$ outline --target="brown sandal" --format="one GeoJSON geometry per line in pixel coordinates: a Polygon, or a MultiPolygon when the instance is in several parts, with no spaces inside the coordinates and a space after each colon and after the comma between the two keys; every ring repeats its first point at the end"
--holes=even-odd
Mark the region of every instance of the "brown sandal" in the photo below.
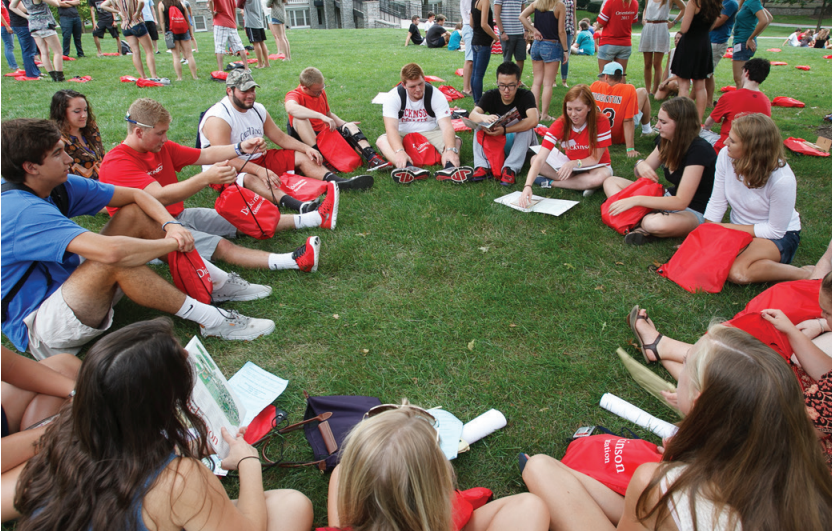
{"type": "Polygon", "coordinates": [[[642,339],[636,328],[636,324],[637,320],[642,319],[647,320],[648,319],[647,315],[639,315],[640,309],[638,305],[635,305],[626,318],[627,322],[639,344],[640,350],[647,365],[662,360],[658,352],[658,344],[664,336],[659,332],[656,339],[651,344],[645,344],[642,339]],[[649,359],[646,351],[652,351],[656,359],[654,360],[649,359]]]}

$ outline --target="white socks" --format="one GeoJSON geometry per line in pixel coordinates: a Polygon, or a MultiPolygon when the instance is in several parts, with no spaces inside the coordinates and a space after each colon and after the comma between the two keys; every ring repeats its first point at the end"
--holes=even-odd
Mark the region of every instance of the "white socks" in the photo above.
{"type": "Polygon", "coordinates": [[[204,257],[203,256],[203,260],[207,270],[211,278],[213,289],[217,290],[223,287],[225,283],[228,278],[228,273],[220,269],[204,257]]]}
{"type": "Polygon", "coordinates": [[[302,229],[319,227],[322,221],[321,216],[317,211],[314,211],[303,214],[297,214],[293,216],[295,223],[295,228],[299,230],[302,229]]]}
{"type": "Polygon", "coordinates": [[[642,133],[647,134],[653,133],[652,132],[653,130],[651,126],[650,122],[646,124],[642,124],[642,133]]]}
{"type": "Polygon", "coordinates": [[[196,322],[207,328],[212,328],[220,325],[224,321],[224,317],[217,308],[200,302],[186,295],[185,300],[181,308],[177,311],[175,315],[181,318],[196,322]]]}
{"type": "Polygon", "coordinates": [[[268,263],[270,270],[300,269],[297,263],[292,257],[292,253],[285,253],[281,254],[269,253],[268,263]]]}

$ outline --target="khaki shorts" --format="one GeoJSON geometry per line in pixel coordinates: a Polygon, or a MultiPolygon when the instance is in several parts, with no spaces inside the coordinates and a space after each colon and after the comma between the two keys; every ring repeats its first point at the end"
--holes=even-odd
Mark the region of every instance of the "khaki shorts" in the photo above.
{"type": "MultiPolygon", "coordinates": [[[[445,145],[441,129],[439,127],[433,130],[417,132],[425,137],[435,148],[442,155],[445,145]]],[[[399,131],[400,139],[403,139],[409,133],[404,133],[399,131]]],[[[455,136],[456,141],[461,139],[457,136],[455,136]]],[[[456,143],[455,146],[450,147],[456,147],[456,143]]]]}
{"type": "Polygon", "coordinates": [[[718,63],[719,63],[728,48],[728,42],[720,44],[718,43],[711,43],[714,70],[716,71],[718,63]]]}
{"type": "Polygon", "coordinates": [[[117,289],[109,311],[100,328],[93,328],[81,323],[63,298],[61,287],[43,302],[38,309],[28,315],[24,320],[28,330],[29,345],[28,350],[38,361],[60,353],[66,353],[77,355],[83,346],[93,339],[99,336],[112,326],[114,313],[113,307],[124,295],[121,289],[117,289]]]}

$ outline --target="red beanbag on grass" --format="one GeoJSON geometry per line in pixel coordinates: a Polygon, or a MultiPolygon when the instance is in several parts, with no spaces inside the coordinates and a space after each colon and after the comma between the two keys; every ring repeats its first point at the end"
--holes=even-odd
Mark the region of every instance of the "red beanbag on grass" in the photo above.
{"type": "Polygon", "coordinates": [[[426,75],[425,77],[425,81],[434,83],[435,82],[441,83],[446,81],[445,80],[439,77],[431,75],[426,75]]]}
{"type": "Polygon", "coordinates": [[[811,70],[811,67],[806,65],[798,65],[794,68],[802,70],[807,71],[811,70]]]}
{"type": "Polygon", "coordinates": [[[721,93],[725,93],[734,91],[738,90],[736,86],[725,86],[720,89],[721,93]]]}
{"type": "Polygon", "coordinates": [[[777,97],[772,100],[771,104],[775,106],[788,107],[797,107],[801,108],[806,107],[804,103],[796,99],[789,97],[777,97]]]}
{"type": "Polygon", "coordinates": [[[134,83],[139,80],[133,76],[127,75],[120,77],[120,81],[124,83],[134,83]]]}
{"type": "Polygon", "coordinates": [[[789,64],[787,62],[779,61],[773,61],[769,63],[772,66],[785,66],[789,64]]]}

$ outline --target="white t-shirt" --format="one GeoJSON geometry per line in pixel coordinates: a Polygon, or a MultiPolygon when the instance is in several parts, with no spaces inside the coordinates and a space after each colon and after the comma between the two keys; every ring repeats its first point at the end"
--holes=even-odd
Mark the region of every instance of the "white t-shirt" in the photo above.
{"type": "Polygon", "coordinates": [[[800,42],[796,33],[793,33],[788,36],[789,41],[789,45],[795,47],[800,47],[800,42]]]}
{"type": "Polygon", "coordinates": [[[796,191],[796,180],[794,174],[788,165],[775,170],[762,188],[754,189],[747,188],[735,173],[726,146],[719,153],[716,164],[713,190],[704,215],[707,220],[714,222],[722,222],[727,207],[731,206],[730,223],[741,225],[753,225],[755,237],[777,240],[784,237],[787,231],[796,231],[801,229],[799,214],[795,209],[796,191]]]}
{"type": "MultiPolygon", "coordinates": [[[[208,118],[217,117],[229,124],[231,128],[230,144],[236,144],[252,137],[264,137],[264,124],[267,114],[265,107],[259,103],[254,103],[254,107],[243,113],[234,108],[227,95],[207,111],[199,125],[199,129],[201,148],[210,147],[210,142],[203,132],[204,125],[208,118]]],[[[247,156],[237,158],[254,160],[261,157],[264,153],[259,153],[247,156]]],[[[209,169],[212,165],[203,165],[203,170],[209,169]]]]}
{"type": "Polygon", "coordinates": [[[464,27],[469,25],[472,4],[471,0],[460,0],[460,6],[461,20],[464,27]]]}
{"type": "Polygon", "coordinates": [[[433,87],[431,104],[435,117],[429,116],[424,106],[424,98],[416,102],[412,101],[406,92],[406,105],[403,116],[399,120],[399,111],[401,107],[401,99],[395,86],[388,94],[383,106],[383,117],[398,119],[399,123],[398,129],[400,133],[405,134],[416,132],[423,132],[438,129],[438,119],[450,117],[451,113],[448,103],[443,94],[437,87],[433,87]]]}

